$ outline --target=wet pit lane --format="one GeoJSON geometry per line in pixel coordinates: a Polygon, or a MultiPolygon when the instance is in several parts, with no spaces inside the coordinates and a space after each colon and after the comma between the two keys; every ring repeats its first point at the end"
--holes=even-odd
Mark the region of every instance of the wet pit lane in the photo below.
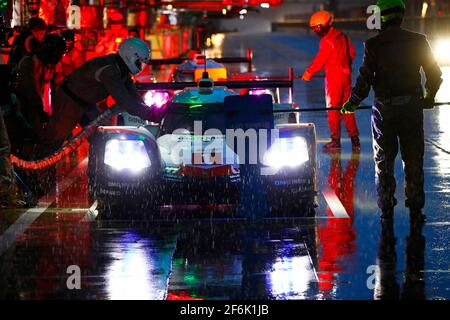
{"type": "MultiPolygon", "coordinates": [[[[410,228],[408,213],[403,204],[404,194],[400,183],[397,192],[398,204],[393,226],[381,226],[376,205],[369,110],[356,114],[361,132],[362,151],[352,154],[349,139],[344,138],[341,153],[325,154],[320,149],[328,139],[326,113],[305,113],[301,115],[301,122],[315,122],[319,141],[318,158],[319,194],[314,216],[301,212],[285,217],[246,219],[230,214],[234,209],[213,206],[202,210],[166,208],[152,219],[105,219],[97,215],[97,202],[87,197],[86,147],[59,165],[57,172],[58,182],[56,191],[43,197],[36,208],[25,210],[1,210],[0,222],[0,298],[21,299],[230,299],[354,299],[411,298],[450,299],[450,258],[448,245],[450,236],[450,183],[450,129],[447,124],[450,114],[450,108],[444,106],[425,113],[426,146],[425,165],[427,203],[425,210],[428,220],[423,228],[410,228]],[[79,267],[81,274],[81,290],[68,290],[71,266],[79,267]]],[[[217,55],[242,55],[248,47],[253,48],[256,72],[265,75],[284,75],[291,64],[300,75],[317,49],[317,39],[311,35],[274,34],[226,35],[223,44],[215,49],[217,55]]],[[[323,79],[315,79],[310,83],[295,82],[294,99],[302,107],[320,107],[324,105],[323,79]]],[[[364,35],[352,36],[357,50],[356,64],[361,64],[364,35]]],[[[443,68],[446,81],[439,97],[440,101],[448,101],[450,69],[443,68]]],[[[396,164],[397,181],[403,181],[402,164],[399,159],[396,164]]]]}

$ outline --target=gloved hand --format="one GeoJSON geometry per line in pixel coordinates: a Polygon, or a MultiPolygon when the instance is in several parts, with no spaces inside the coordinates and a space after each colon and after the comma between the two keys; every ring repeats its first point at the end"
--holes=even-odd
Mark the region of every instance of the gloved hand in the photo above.
{"type": "Polygon", "coordinates": [[[313,76],[312,74],[311,74],[307,71],[305,71],[302,76],[302,80],[305,81],[311,81],[311,80],[313,76]]]}
{"type": "Polygon", "coordinates": [[[434,109],[435,100],[435,96],[430,94],[428,91],[426,91],[423,99],[422,102],[423,109],[427,109],[430,110],[434,109]]]}
{"type": "Polygon", "coordinates": [[[358,106],[359,105],[352,103],[349,99],[347,102],[346,101],[340,111],[342,115],[343,114],[352,114],[357,110],[358,106]]]}

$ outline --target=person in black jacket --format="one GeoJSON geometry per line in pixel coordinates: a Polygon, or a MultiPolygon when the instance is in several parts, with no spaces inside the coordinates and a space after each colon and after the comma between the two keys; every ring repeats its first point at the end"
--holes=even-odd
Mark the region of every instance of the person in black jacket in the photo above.
{"type": "Polygon", "coordinates": [[[43,19],[36,17],[32,17],[28,23],[28,27],[19,34],[14,40],[12,44],[12,48],[8,60],[8,64],[18,64],[25,55],[34,53],[41,48],[41,44],[47,31],[47,25],[43,19]]]}
{"type": "Polygon", "coordinates": [[[393,215],[393,209],[397,202],[394,196],[396,185],[394,173],[394,163],[400,146],[401,155],[404,162],[406,205],[410,210],[411,221],[425,220],[422,210],[425,203],[423,163],[424,148],[423,109],[433,108],[435,97],[442,82],[442,74],[425,35],[407,31],[401,27],[405,10],[404,0],[379,0],[378,5],[381,11],[382,28],[380,33],[365,43],[365,52],[363,64],[360,69],[360,73],[350,99],[344,105],[341,112],[346,113],[353,113],[373,88],[375,92],[375,101],[372,111],[372,125],[374,156],[376,171],[376,183],[378,198],[378,205],[382,212],[382,218],[391,219],[393,215]],[[421,68],[426,76],[425,91],[421,82],[421,68]]]}
{"type": "Polygon", "coordinates": [[[60,61],[66,49],[66,44],[64,38],[57,34],[47,34],[44,39],[42,47],[37,50],[35,54],[23,57],[16,67],[17,77],[15,88],[15,93],[19,102],[18,112],[22,121],[20,128],[15,128],[16,134],[10,133],[11,140],[14,152],[17,152],[16,147],[23,150],[17,153],[19,156],[28,157],[33,147],[33,143],[38,143],[43,133],[44,126],[48,121],[51,115],[44,109],[44,96],[46,93],[45,86],[48,85],[55,76],[56,71],[56,67],[60,61]],[[30,139],[31,145],[27,146],[26,139],[30,139]]]}

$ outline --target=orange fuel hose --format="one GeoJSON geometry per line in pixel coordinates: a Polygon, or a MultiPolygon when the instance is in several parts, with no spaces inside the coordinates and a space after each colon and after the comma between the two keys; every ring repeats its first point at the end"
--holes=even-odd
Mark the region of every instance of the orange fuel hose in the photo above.
{"type": "Polygon", "coordinates": [[[65,157],[70,154],[74,151],[88,138],[94,133],[97,127],[103,124],[107,121],[114,115],[118,113],[118,110],[114,109],[109,109],[104,112],[88,125],[78,134],[58,150],[49,156],[39,160],[29,161],[21,159],[14,155],[11,155],[11,161],[14,166],[22,169],[29,170],[39,170],[47,168],[54,165],[65,157]]]}

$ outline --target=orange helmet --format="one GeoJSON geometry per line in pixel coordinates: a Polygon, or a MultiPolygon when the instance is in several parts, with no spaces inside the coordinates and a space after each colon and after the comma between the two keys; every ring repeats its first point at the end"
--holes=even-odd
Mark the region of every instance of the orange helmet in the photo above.
{"type": "Polygon", "coordinates": [[[311,28],[319,26],[319,25],[325,27],[323,26],[331,25],[333,19],[332,14],[326,11],[318,11],[311,16],[310,21],[310,26],[311,28]]]}

